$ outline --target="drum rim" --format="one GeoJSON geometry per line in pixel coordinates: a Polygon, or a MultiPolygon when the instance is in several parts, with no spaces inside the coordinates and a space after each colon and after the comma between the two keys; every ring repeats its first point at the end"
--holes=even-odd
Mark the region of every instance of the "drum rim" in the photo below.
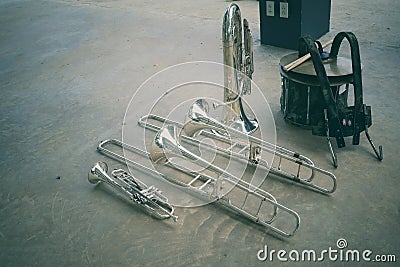
{"type": "MultiPolygon", "coordinates": [[[[280,63],[280,72],[281,76],[291,81],[310,86],[315,86],[319,87],[320,83],[316,75],[298,74],[300,73],[290,72],[292,71],[287,72],[283,70],[283,67],[280,63]]],[[[347,74],[349,75],[337,76],[332,76],[328,77],[329,82],[331,86],[336,86],[351,83],[353,82],[353,74],[347,74]]]]}
{"type": "MultiPolygon", "coordinates": [[[[329,58],[322,61],[323,63],[328,77],[332,77],[337,76],[337,77],[346,76],[352,74],[353,72],[351,59],[344,57],[338,56],[334,58],[329,58]]],[[[288,72],[297,73],[303,75],[316,75],[316,74],[311,61],[307,61],[302,64],[296,67],[288,72]]],[[[284,66],[298,59],[298,53],[294,52],[286,55],[280,59],[279,65],[284,66]]]]}

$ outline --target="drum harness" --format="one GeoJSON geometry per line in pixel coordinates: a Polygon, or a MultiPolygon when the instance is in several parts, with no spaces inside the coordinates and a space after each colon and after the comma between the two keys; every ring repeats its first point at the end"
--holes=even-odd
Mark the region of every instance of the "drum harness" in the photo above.
{"type": "MultiPolygon", "coordinates": [[[[361,65],[358,41],[355,35],[350,32],[341,32],[334,37],[330,53],[324,52],[322,48],[321,43],[317,42],[317,44],[308,36],[299,39],[299,58],[310,52],[312,62],[320,85],[324,107],[323,120],[316,125],[311,125],[313,135],[326,135],[334,166],[338,166],[337,158],[331,144],[330,137],[334,137],[339,148],[345,147],[345,142],[344,137],[353,136],[352,145],[359,145],[360,133],[365,131],[366,136],[374,151],[378,160],[383,160],[383,152],[382,145],[376,148],[368,132],[368,128],[372,125],[371,107],[363,103],[363,93],[361,71],[361,65]],[[327,75],[322,60],[336,60],[340,46],[345,37],[348,41],[350,45],[352,68],[352,83],[354,87],[354,106],[338,105],[333,92],[327,75]]],[[[339,95],[339,89],[334,93],[339,95]]]]}

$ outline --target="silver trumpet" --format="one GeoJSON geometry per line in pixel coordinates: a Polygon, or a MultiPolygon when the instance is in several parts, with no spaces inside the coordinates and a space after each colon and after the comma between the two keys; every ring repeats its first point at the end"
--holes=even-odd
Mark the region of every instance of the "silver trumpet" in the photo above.
{"type": "Polygon", "coordinates": [[[162,195],[161,191],[153,186],[148,186],[125,171],[121,169],[114,170],[112,173],[113,178],[108,175],[108,165],[104,162],[97,162],[91,169],[88,174],[88,181],[93,184],[96,184],[100,182],[104,182],[118,191],[145,210],[147,212],[156,218],[163,219],[173,218],[173,220],[177,222],[178,216],[174,215],[174,208],[168,203],[168,199],[162,195]]]}

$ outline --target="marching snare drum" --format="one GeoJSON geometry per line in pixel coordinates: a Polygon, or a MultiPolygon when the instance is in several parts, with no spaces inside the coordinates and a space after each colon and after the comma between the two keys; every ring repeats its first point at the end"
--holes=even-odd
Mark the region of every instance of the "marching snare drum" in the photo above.
{"type": "MultiPolygon", "coordinates": [[[[306,62],[290,71],[284,71],[283,66],[297,59],[297,53],[293,53],[283,57],[280,62],[281,84],[281,96],[280,101],[281,107],[285,120],[296,125],[309,129],[324,122],[324,105],[322,93],[318,79],[311,61],[306,62]]],[[[351,60],[339,56],[336,60],[328,59],[323,61],[336,103],[342,107],[347,107],[348,92],[353,77],[352,73],[351,60]]],[[[321,133],[323,136],[325,133],[321,133]]]]}
{"type": "Polygon", "coordinates": [[[279,67],[281,76],[281,95],[280,104],[285,120],[296,125],[312,130],[312,134],[322,136],[326,135],[335,168],[337,166],[337,159],[331,144],[330,137],[335,137],[339,148],[344,147],[345,143],[344,137],[353,136],[352,145],[358,145],[361,132],[365,131],[367,138],[379,160],[383,159],[382,147],[376,148],[369,135],[368,129],[372,124],[371,107],[364,104],[361,71],[361,63],[357,38],[350,32],[341,32],[331,41],[325,45],[333,44],[329,54],[323,51],[324,46],[319,43],[318,48],[313,40],[307,36],[299,39],[299,52],[284,56],[280,61],[279,67]],[[350,45],[351,60],[338,56],[339,49],[343,39],[347,39],[350,45]],[[350,85],[353,89],[353,103],[349,106],[348,101],[350,85]]]}

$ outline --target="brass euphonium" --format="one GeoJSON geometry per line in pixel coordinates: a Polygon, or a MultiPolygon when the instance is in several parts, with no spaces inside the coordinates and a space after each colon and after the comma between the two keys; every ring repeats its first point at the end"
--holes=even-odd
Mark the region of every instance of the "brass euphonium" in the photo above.
{"type": "Polygon", "coordinates": [[[146,211],[156,218],[161,219],[173,218],[173,220],[177,222],[178,216],[174,215],[174,208],[168,203],[168,199],[160,193],[162,192],[153,186],[148,186],[136,178],[121,169],[114,170],[112,173],[113,178],[108,175],[108,165],[104,162],[97,162],[88,173],[88,181],[93,184],[97,184],[99,182],[104,182],[114,188],[146,211]]]}

